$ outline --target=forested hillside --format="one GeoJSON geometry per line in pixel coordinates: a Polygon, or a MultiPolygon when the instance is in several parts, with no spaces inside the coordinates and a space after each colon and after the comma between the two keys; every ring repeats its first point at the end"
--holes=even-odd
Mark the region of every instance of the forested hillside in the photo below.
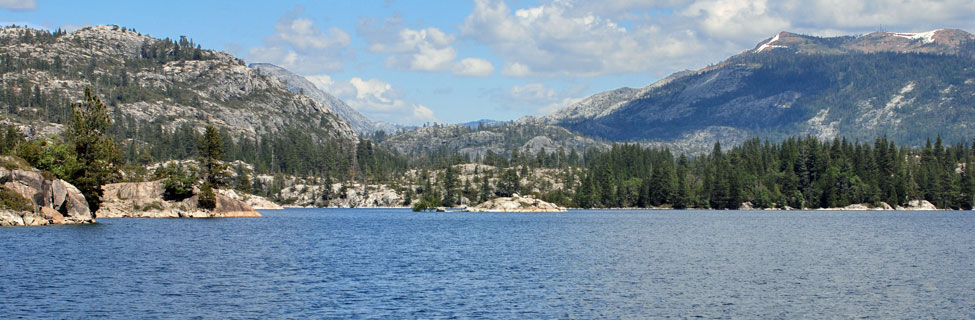
{"type": "Polygon", "coordinates": [[[195,138],[202,133],[204,125],[214,125],[226,140],[228,160],[246,160],[262,172],[283,172],[297,174],[328,174],[349,179],[363,174],[357,159],[358,139],[350,127],[327,108],[307,96],[291,92],[285,84],[247,67],[243,61],[225,53],[205,49],[186,37],[158,39],[124,27],[112,26],[89,27],[70,33],[11,26],[0,30],[0,123],[15,125],[33,140],[59,134],[70,117],[70,104],[81,99],[85,88],[89,87],[109,106],[114,122],[110,132],[120,145],[124,160],[134,165],[196,156],[195,138]]]}

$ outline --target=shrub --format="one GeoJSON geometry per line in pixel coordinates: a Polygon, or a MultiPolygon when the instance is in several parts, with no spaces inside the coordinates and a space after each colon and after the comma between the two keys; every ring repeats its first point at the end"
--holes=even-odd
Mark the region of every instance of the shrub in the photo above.
{"type": "Polygon", "coordinates": [[[200,192],[198,198],[198,207],[204,209],[211,210],[215,208],[216,202],[216,196],[213,189],[209,183],[204,183],[200,188],[200,192]]]}
{"type": "Polygon", "coordinates": [[[0,186],[0,208],[14,211],[25,212],[33,212],[35,209],[33,203],[29,199],[25,198],[18,193],[5,186],[0,186]]]}
{"type": "Polygon", "coordinates": [[[422,200],[415,202],[412,208],[413,211],[416,212],[426,211],[428,210],[435,209],[435,207],[431,205],[428,201],[422,200]]]}
{"type": "Polygon", "coordinates": [[[193,175],[189,174],[179,166],[168,166],[157,169],[155,173],[156,178],[163,178],[162,182],[164,190],[163,194],[163,198],[168,201],[181,201],[193,195],[193,187],[196,183],[196,179],[193,175]]]}

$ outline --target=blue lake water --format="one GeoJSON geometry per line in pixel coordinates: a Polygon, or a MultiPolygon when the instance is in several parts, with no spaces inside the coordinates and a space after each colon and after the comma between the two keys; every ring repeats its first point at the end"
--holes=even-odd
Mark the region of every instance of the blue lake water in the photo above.
{"type": "Polygon", "coordinates": [[[407,210],[333,209],[292,209],[265,212],[262,219],[101,219],[97,225],[0,228],[0,318],[397,318],[496,318],[509,319],[562,318],[860,318],[975,318],[975,214],[964,212],[726,212],[704,211],[571,211],[567,213],[414,213],[407,210]]]}

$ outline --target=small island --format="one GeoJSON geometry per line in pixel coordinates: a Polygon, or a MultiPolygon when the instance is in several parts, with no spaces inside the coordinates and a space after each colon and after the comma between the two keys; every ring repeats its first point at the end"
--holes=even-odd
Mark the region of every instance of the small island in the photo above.
{"type": "Polygon", "coordinates": [[[567,209],[545,201],[537,199],[531,196],[522,196],[514,194],[510,197],[501,197],[490,200],[473,207],[469,207],[464,211],[471,212],[565,212],[567,209]]]}
{"type": "Polygon", "coordinates": [[[198,188],[194,189],[190,196],[183,199],[166,199],[164,183],[160,180],[155,181],[115,183],[104,186],[104,194],[102,206],[97,213],[100,218],[212,218],[241,217],[260,217],[262,216],[247,203],[227,196],[220,190],[216,191],[213,209],[202,208],[199,204],[200,193],[198,188]]]}

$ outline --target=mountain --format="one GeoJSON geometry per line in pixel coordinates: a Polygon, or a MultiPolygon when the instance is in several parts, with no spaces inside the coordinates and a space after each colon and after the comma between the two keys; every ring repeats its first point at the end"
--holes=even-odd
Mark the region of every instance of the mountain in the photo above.
{"type": "Polygon", "coordinates": [[[307,96],[292,92],[287,85],[246,66],[244,61],[222,52],[206,50],[185,37],[175,40],[154,38],[119,26],[94,26],[69,33],[12,26],[0,29],[0,122],[16,124],[33,134],[56,133],[71,119],[70,103],[80,100],[85,87],[91,87],[114,112],[116,137],[129,138],[151,145],[160,143],[161,135],[171,134],[185,128],[199,132],[204,125],[215,125],[236,141],[243,139],[256,141],[285,132],[296,132],[315,141],[358,141],[353,129],[333,113],[328,107],[307,96]]]}
{"type": "Polygon", "coordinates": [[[471,121],[469,122],[461,123],[458,125],[465,126],[472,128],[500,126],[505,124],[508,122],[488,119],[481,119],[479,120],[471,121]]]}
{"type": "Polygon", "coordinates": [[[897,142],[916,145],[923,144],[925,139],[940,134],[949,141],[969,141],[975,131],[975,93],[975,36],[962,30],[942,29],[920,33],[901,33],[879,32],[866,35],[823,38],[783,32],[761,42],[753,49],[734,56],[718,64],[693,72],[680,72],[642,89],[623,88],[597,94],[546,116],[519,119],[519,123],[540,123],[558,125],[582,134],[617,141],[643,141],[653,144],[672,144],[698,150],[715,141],[741,141],[750,136],[768,137],[774,139],[795,135],[813,135],[825,139],[836,137],[871,139],[885,134],[897,142]]]}
{"type": "Polygon", "coordinates": [[[383,122],[373,122],[351,107],[343,101],[327,93],[316,86],[309,80],[288,70],[272,64],[264,63],[251,63],[250,67],[266,75],[273,77],[286,84],[291,92],[302,94],[311,98],[328,109],[351,126],[354,131],[361,135],[366,135],[374,133],[378,131],[384,131],[389,133],[396,132],[400,127],[396,125],[383,122]]]}
{"type": "Polygon", "coordinates": [[[490,152],[497,155],[510,155],[512,151],[516,151],[534,155],[543,150],[547,153],[555,152],[561,148],[566,154],[574,150],[580,154],[591,148],[605,149],[610,146],[602,141],[579,135],[561,127],[551,125],[508,123],[510,124],[477,126],[463,125],[437,125],[425,127],[388,137],[381,145],[402,154],[414,156],[428,155],[448,151],[481,158],[490,152]]]}

